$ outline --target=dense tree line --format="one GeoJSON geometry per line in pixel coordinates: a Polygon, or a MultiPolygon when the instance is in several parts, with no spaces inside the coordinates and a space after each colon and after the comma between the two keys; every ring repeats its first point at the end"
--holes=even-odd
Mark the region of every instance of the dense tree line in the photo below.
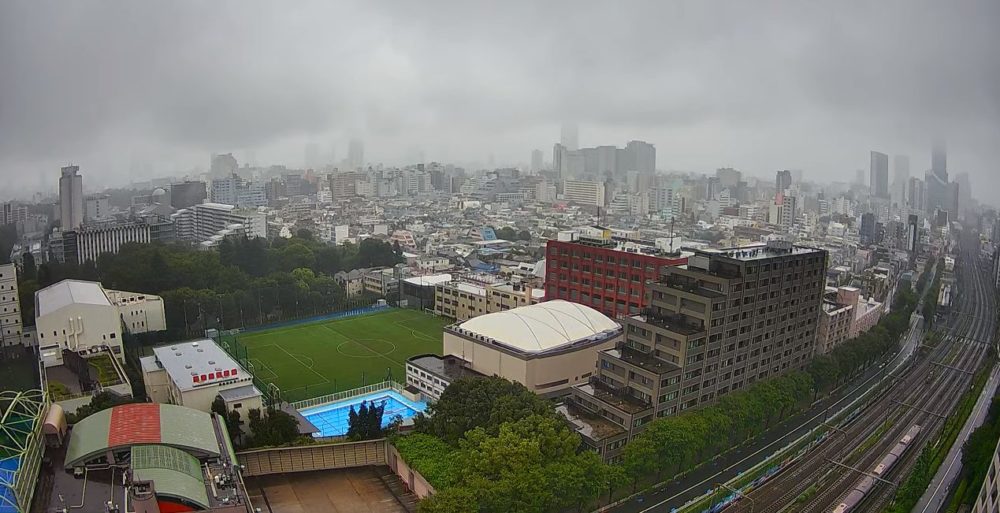
{"type": "Polygon", "coordinates": [[[286,412],[273,408],[267,408],[265,410],[255,409],[248,410],[248,425],[250,434],[245,440],[244,448],[279,446],[300,442],[309,443],[313,439],[300,435],[296,419],[286,412]]]}
{"type": "Polygon", "coordinates": [[[761,434],[778,422],[808,406],[812,396],[814,383],[810,373],[796,372],[784,376],[759,382],[744,391],[723,396],[714,405],[678,415],[655,420],[625,447],[623,468],[634,484],[652,475],[658,481],[665,475],[673,475],[690,469],[709,458],[761,434]]]}
{"type": "Polygon", "coordinates": [[[414,434],[396,438],[394,443],[405,459],[432,483],[437,493],[420,503],[421,513],[504,512],[511,511],[545,513],[581,507],[594,501],[611,486],[620,484],[620,469],[604,464],[595,452],[582,450],[580,439],[557,414],[552,404],[518,384],[497,377],[460,379],[451,384],[439,400],[433,404],[430,416],[417,416],[414,434]]]}
{"type": "MultiPolygon", "coordinates": [[[[934,274],[934,278],[923,304],[922,314],[926,325],[928,329],[934,325],[938,302],[938,295],[940,291],[941,277],[944,271],[944,259],[940,258],[936,264],[936,271],[934,274]]],[[[925,273],[921,278],[925,278],[928,273],[925,273]]]]}
{"type": "Polygon", "coordinates": [[[959,489],[966,488],[962,494],[956,493],[957,500],[970,508],[979,494],[994,454],[1000,434],[1000,397],[993,397],[986,418],[981,426],[972,432],[963,445],[962,454],[962,466],[959,489]]]}
{"type": "Polygon", "coordinates": [[[531,241],[531,235],[529,231],[525,230],[518,231],[511,227],[503,227],[494,231],[499,239],[511,241],[531,241]]]}
{"type": "Polygon", "coordinates": [[[484,428],[488,434],[496,435],[500,425],[534,415],[557,415],[551,403],[535,394],[519,383],[497,378],[482,379],[474,378],[464,378],[453,381],[442,394],[439,400],[429,405],[425,413],[414,418],[415,431],[434,436],[454,446],[466,433],[478,428],[484,428]]]}
{"type": "Polygon", "coordinates": [[[331,246],[314,240],[307,230],[290,239],[225,239],[216,251],[201,251],[185,245],[127,244],[116,254],[102,254],[97,261],[80,265],[52,262],[40,265],[35,279],[23,279],[20,288],[25,324],[34,323],[33,294],[38,289],[68,278],[101,281],[106,288],[156,294],[163,297],[167,318],[167,325],[171,338],[190,336],[208,328],[230,328],[263,324],[371,304],[373,297],[348,299],[333,277],[340,270],[393,265],[402,262],[401,250],[379,239],[367,239],[356,245],[331,246]]]}

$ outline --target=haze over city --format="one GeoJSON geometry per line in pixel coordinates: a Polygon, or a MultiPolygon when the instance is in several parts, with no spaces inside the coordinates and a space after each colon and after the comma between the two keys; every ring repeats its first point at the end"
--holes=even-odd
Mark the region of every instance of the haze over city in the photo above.
{"type": "Polygon", "coordinates": [[[321,513],[1000,513],[1000,181],[1000,0],[744,1],[275,1],[0,0],[0,513],[321,513]]]}
{"type": "Polygon", "coordinates": [[[71,3],[26,1],[0,3],[0,176],[8,178],[0,197],[23,196],[53,186],[58,168],[73,162],[88,174],[88,189],[208,169],[210,154],[232,152],[242,164],[304,166],[304,147],[311,142],[336,161],[345,158],[350,138],[364,141],[367,162],[397,165],[436,161],[481,168],[526,164],[532,149],[544,149],[547,161],[562,123],[578,123],[583,147],[639,139],[658,147],[657,169],[708,172],[727,165],[766,179],[777,169],[803,169],[806,180],[839,181],[868,166],[868,150],[910,155],[914,174],[930,168],[930,143],[937,137],[948,141],[950,170],[969,173],[979,193],[1000,186],[1000,62],[995,53],[1000,44],[1000,4],[991,1],[923,2],[661,2],[590,5],[573,2],[507,2],[490,6],[457,2],[294,2],[71,3]]]}

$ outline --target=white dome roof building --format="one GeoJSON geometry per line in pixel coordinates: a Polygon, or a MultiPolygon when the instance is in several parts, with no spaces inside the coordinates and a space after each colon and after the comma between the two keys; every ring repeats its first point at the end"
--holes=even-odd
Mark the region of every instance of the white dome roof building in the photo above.
{"type": "Polygon", "coordinates": [[[555,300],[480,316],[444,329],[444,354],[457,356],[468,362],[471,369],[486,375],[497,375],[521,383],[540,394],[557,395],[567,392],[572,385],[587,381],[594,372],[599,351],[612,348],[621,340],[622,328],[618,323],[588,306],[561,300],[555,300]]]}

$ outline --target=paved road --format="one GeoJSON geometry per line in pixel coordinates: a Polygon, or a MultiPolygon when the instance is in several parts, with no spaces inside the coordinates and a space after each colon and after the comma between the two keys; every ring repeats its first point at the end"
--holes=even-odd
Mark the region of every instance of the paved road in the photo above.
{"type": "Polygon", "coordinates": [[[994,365],[989,378],[981,393],[973,410],[934,477],[927,490],[912,511],[916,513],[934,513],[940,511],[944,501],[948,498],[951,487],[962,468],[961,460],[962,454],[962,448],[972,431],[982,425],[997,388],[997,384],[1000,380],[1000,363],[994,365]]]}
{"type": "MultiPolygon", "coordinates": [[[[681,479],[672,482],[655,491],[639,496],[609,510],[618,513],[668,512],[705,493],[716,484],[727,481],[764,460],[777,450],[804,435],[827,419],[828,414],[835,413],[849,404],[886,377],[878,367],[873,366],[850,387],[816,403],[807,411],[797,415],[776,426],[751,443],[719,456],[716,460],[697,469],[681,479]]],[[[923,338],[922,319],[917,313],[911,319],[908,335],[901,351],[892,358],[886,366],[890,374],[900,367],[913,353],[923,338]]]]}

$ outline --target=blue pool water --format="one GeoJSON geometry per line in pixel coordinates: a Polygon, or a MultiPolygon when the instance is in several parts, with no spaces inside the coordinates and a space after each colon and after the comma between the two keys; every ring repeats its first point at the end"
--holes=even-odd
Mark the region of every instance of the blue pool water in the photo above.
{"type": "Polygon", "coordinates": [[[358,408],[362,402],[373,402],[377,405],[385,403],[385,408],[383,416],[383,427],[388,425],[397,414],[404,419],[408,419],[425,410],[427,403],[411,401],[393,390],[384,390],[334,403],[298,410],[302,415],[319,430],[313,437],[329,437],[346,435],[348,428],[348,419],[351,406],[358,408]]]}

